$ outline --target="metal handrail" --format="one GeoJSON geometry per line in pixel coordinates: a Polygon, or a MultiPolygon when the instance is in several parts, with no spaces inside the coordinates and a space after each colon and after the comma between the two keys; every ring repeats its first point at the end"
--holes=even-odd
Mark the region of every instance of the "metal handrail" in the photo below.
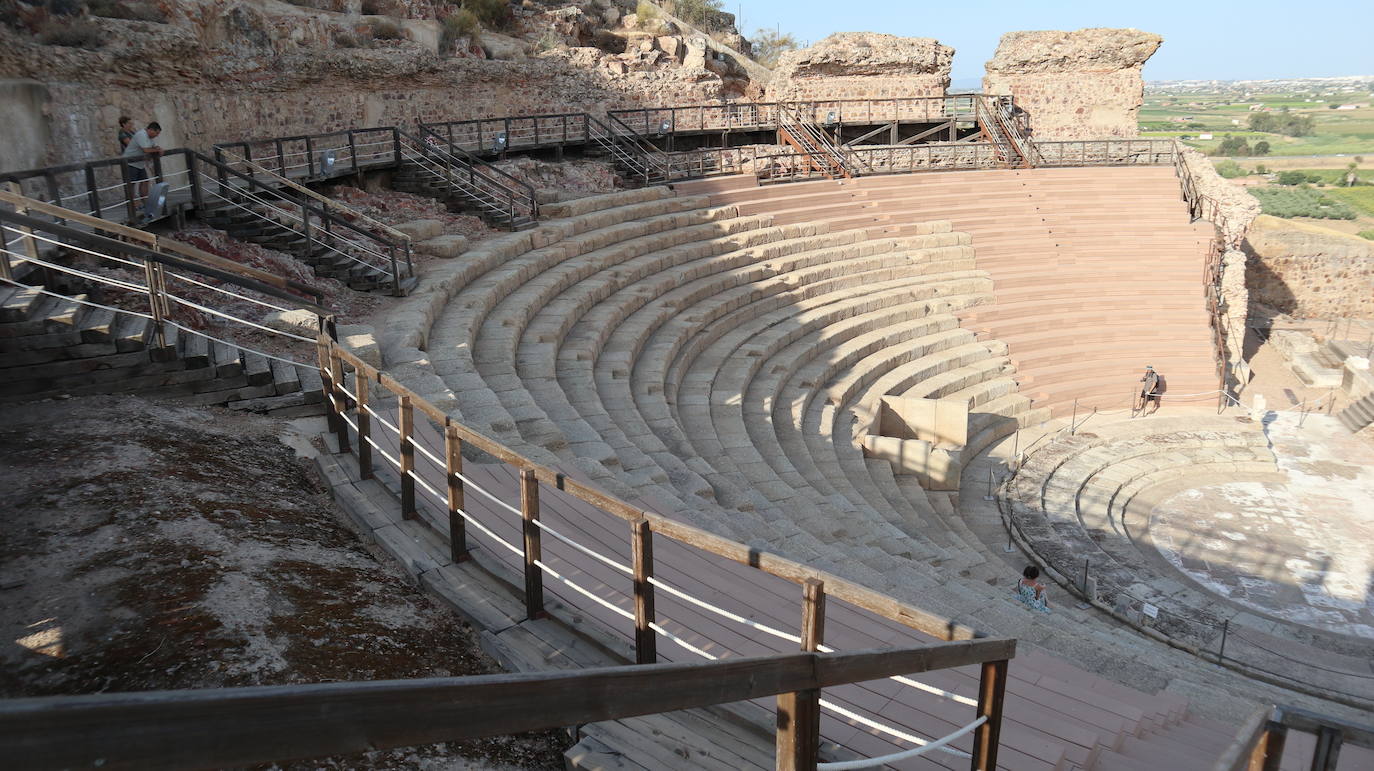
{"type": "Polygon", "coordinates": [[[403,154],[409,152],[410,158],[431,174],[494,215],[506,216],[511,227],[516,227],[522,215],[532,220],[538,217],[538,203],[533,186],[473,155],[449,140],[422,126],[420,138],[401,129],[396,133],[402,142],[398,147],[403,154]]]}

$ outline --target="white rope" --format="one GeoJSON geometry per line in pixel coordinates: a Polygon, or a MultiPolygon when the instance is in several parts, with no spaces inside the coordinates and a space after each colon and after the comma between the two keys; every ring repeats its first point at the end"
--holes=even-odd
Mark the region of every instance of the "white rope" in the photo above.
{"type": "MultiPolygon", "coordinates": [[[[947,744],[969,733],[987,722],[987,716],[980,716],[974,721],[940,739],[912,749],[878,757],[838,762],[818,763],[816,767],[820,771],[849,771],[890,764],[922,755],[934,749],[944,749],[947,744]]],[[[958,753],[967,757],[967,753],[958,753]]]]}
{"type": "Polygon", "coordinates": [[[534,564],[554,578],[559,580],[574,590],[606,608],[623,617],[632,620],[636,619],[634,613],[625,610],[617,606],[558,573],[541,560],[535,560],[534,564]]]}
{"type": "Polygon", "coordinates": [[[518,516],[523,516],[522,510],[507,503],[492,493],[473,482],[463,474],[459,473],[458,476],[465,484],[505,509],[518,516]]]}
{"type": "Polygon", "coordinates": [[[149,290],[146,285],[135,284],[101,276],[65,266],[50,263],[41,259],[34,259],[8,249],[2,249],[5,253],[25,261],[52,269],[86,278],[96,282],[103,283],[130,291],[146,294],[149,290]]]}
{"type": "MultiPolygon", "coordinates": [[[[878,731],[920,746],[924,746],[934,742],[904,732],[887,725],[862,716],[844,708],[832,702],[822,699],[820,703],[822,707],[839,715],[878,731]]],[[[940,745],[939,749],[947,753],[966,758],[971,757],[970,753],[940,745]]]]}
{"type": "Polygon", "coordinates": [[[220,343],[237,349],[245,353],[249,353],[296,367],[314,369],[314,365],[312,365],[249,348],[237,343],[221,339],[197,330],[191,329],[174,321],[164,319],[164,323],[168,324],[182,331],[199,336],[211,341],[220,343]]]}
{"type": "Polygon", "coordinates": [[[534,520],[535,526],[548,533],[556,539],[593,558],[628,575],[633,575],[632,569],[579,543],[564,535],[540,520],[534,520]]]}
{"type": "Polygon", "coordinates": [[[151,315],[136,311],[121,309],[113,306],[109,306],[50,291],[40,286],[24,284],[12,279],[0,278],[0,280],[18,287],[31,289],[41,294],[77,303],[83,305],[131,315],[149,320],[154,320],[151,315]]]}
{"type": "Polygon", "coordinates": [[[650,577],[649,583],[680,599],[719,615],[776,637],[800,644],[801,638],[741,616],[690,595],[667,584],[654,577],[650,577]]]}
{"type": "Polygon", "coordinates": [[[212,315],[231,320],[266,332],[302,342],[313,343],[315,339],[277,330],[248,320],[239,318],[166,292],[168,298],[181,304],[212,315]]]}
{"type": "Polygon", "coordinates": [[[677,644],[681,647],[696,655],[713,661],[719,658],[695,646],[656,623],[651,622],[649,626],[652,630],[677,644]]]}
{"type": "MultiPolygon", "coordinates": [[[[461,508],[458,512],[462,518],[483,533],[518,556],[524,557],[522,547],[517,547],[506,541],[492,531],[461,508]]],[[[447,506],[447,497],[427,485],[422,485],[425,489],[437,498],[443,505],[447,506]]]]}

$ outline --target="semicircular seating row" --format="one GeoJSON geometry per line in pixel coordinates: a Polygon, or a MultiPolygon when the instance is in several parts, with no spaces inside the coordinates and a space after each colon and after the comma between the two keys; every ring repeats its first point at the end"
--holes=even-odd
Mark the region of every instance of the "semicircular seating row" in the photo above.
{"type": "Polygon", "coordinates": [[[1174,170],[1165,166],[940,172],[758,187],[751,176],[679,183],[681,193],[710,194],[713,205],[738,204],[741,214],[772,213],[775,223],[828,222],[833,229],[863,228],[875,236],[901,236],[922,220],[949,220],[955,230],[971,234],[977,251],[977,266],[993,278],[993,301],[957,313],[967,327],[1007,344],[1023,392],[1058,415],[1069,413],[1076,398],[1081,406],[1114,409],[1127,406],[1138,372],[1149,363],[1165,376],[1167,391],[1183,396],[1217,389],[1202,274],[1214,229],[1210,222],[1191,223],[1174,170]]]}
{"type": "MultiPolygon", "coordinates": [[[[935,612],[1014,636],[1037,624],[1067,624],[1084,645],[1125,651],[1137,642],[1130,632],[1104,625],[1083,629],[1084,614],[1038,619],[1013,603],[1005,565],[961,529],[947,497],[926,494],[910,476],[896,476],[888,463],[865,458],[854,442],[856,427],[880,394],[966,398],[976,419],[973,443],[990,443],[1016,426],[1046,417],[1018,393],[1004,345],[961,328],[958,313],[989,301],[992,281],[975,267],[972,240],[945,221],[911,222],[900,235],[871,238],[866,231],[810,222],[776,223],[776,217],[657,187],[553,205],[561,219],[475,247],[446,289],[452,296],[429,328],[423,361],[387,364],[392,370],[418,366],[437,375],[421,394],[462,422],[540,463],[559,468],[623,497],[747,543],[768,548],[906,599],[935,612]]],[[[1094,684],[1064,686],[1061,721],[1022,755],[1027,767],[1092,766],[1096,759],[1138,742],[1145,747],[1186,714],[1179,699],[1131,692],[1069,667],[1050,678],[1094,684]],[[1135,717],[1105,726],[1089,716],[1107,690],[1135,717]]]]}
{"type": "MultiPolygon", "coordinates": [[[[1237,604],[1181,573],[1156,550],[1150,524],[1155,506],[1180,492],[1225,482],[1285,482],[1265,433],[1257,425],[1247,430],[1231,421],[1194,416],[1145,420],[1113,425],[1108,437],[1085,433],[1057,439],[1028,457],[1005,493],[1009,513],[1028,546],[1043,561],[1076,578],[1086,561],[1096,582],[1096,599],[1139,621],[1144,602],[1156,607],[1159,615],[1148,624],[1175,639],[1213,652],[1220,648],[1223,621],[1229,624],[1228,651],[1233,659],[1292,677],[1296,671],[1310,685],[1329,688],[1367,700],[1374,699],[1374,682],[1365,674],[1374,643],[1300,624],[1252,606],[1237,604]]],[[[1272,541],[1244,539],[1233,543],[1222,539],[1226,548],[1241,552],[1242,564],[1264,564],[1275,546],[1272,541]]],[[[1226,564],[1225,552],[1217,552],[1216,562],[1226,564]]]]}

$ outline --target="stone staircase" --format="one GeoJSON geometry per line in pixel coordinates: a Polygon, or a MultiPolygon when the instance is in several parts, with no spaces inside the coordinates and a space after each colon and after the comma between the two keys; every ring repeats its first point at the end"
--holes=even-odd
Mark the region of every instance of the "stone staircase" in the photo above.
{"type": "Polygon", "coordinates": [[[1337,413],[1337,417],[1343,425],[1350,429],[1352,433],[1356,433],[1374,423],[1374,394],[1369,394],[1360,399],[1355,401],[1337,413]]]}
{"type": "Polygon", "coordinates": [[[30,286],[0,285],[0,401],[12,402],[51,397],[109,393],[132,393],[169,398],[187,405],[218,405],[283,416],[316,415],[324,412],[321,378],[314,366],[294,366],[166,324],[160,337],[152,320],[144,316],[85,304],[86,295],[65,296],[30,286]]]}

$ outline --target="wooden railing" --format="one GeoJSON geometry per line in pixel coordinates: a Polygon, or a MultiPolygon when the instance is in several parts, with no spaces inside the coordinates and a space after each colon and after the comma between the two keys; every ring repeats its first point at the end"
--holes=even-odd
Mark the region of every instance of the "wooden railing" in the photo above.
{"type": "MultiPolygon", "coordinates": [[[[804,649],[828,652],[822,644],[825,600],[830,597],[944,641],[969,640],[986,636],[972,628],[846,580],[780,556],[753,548],[620,500],[530,460],[499,443],[460,424],[425,399],[322,335],[317,343],[320,368],[325,387],[329,426],[342,451],[356,454],[360,478],[374,477],[374,451],[386,458],[399,478],[399,506],[401,518],[419,521],[447,539],[452,561],[461,563],[475,556],[468,535],[470,525],[481,532],[484,554],[519,552],[490,567],[519,571],[526,617],[532,619],[546,615],[543,540],[550,527],[541,520],[541,491],[559,491],[625,522],[631,564],[619,568],[631,579],[634,613],[619,612],[632,622],[636,661],[645,664],[657,662],[656,635],[664,635],[691,651],[691,645],[666,631],[655,612],[654,557],[656,539],[664,538],[803,586],[803,624],[799,635],[770,629],[778,636],[802,640],[804,649]],[[464,501],[481,491],[464,481],[463,450],[477,449],[518,470],[520,491],[518,513],[521,533],[514,543],[497,544],[490,526],[472,518],[464,501]],[[447,512],[431,520],[420,504],[422,491],[447,512]],[[422,458],[427,468],[442,469],[441,483],[416,471],[422,458]],[[380,418],[379,408],[394,404],[394,423],[380,418]],[[443,447],[427,448],[437,436],[443,447]]],[[[1009,654],[984,657],[978,714],[990,716],[975,738],[975,768],[990,767],[996,753],[997,725],[1009,654]]],[[[783,707],[809,716],[818,709],[817,695],[805,695],[783,707]]]]}
{"type": "MultiPolygon", "coordinates": [[[[1293,730],[1315,734],[1317,739],[1309,769],[1313,771],[1338,771],[1341,746],[1346,744],[1374,750],[1374,726],[1362,725],[1330,716],[1294,707],[1276,705],[1262,708],[1252,715],[1213,767],[1213,771],[1278,771],[1283,757],[1288,731],[1293,730]]],[[[1358,764],[1344,766],[1352,770],[1368,767],[1358,764]]]]}
{"type": "MultiPolygon", "coordinates": [[[[1015,651],[1014,640],[978,640],[914,648],[822,654],[808,652],[697,663],[613,667],[566,672],[546,672],[406,680],[125,693],[0,700],[0,741],[9,767],[34,770],[98,767],[116,769],[219,768],[469,739],[586,724],[778,695],[780,720],[777,741],[777,769],[816,769],[817,737],[795,707],[785,713],[783,706],[837,685],[986,662],[1003,670],[1015,651]]],[[[979,730],[992,741],[975,743],[974,769],[996,768],[995,734],[1002,706],[999,692],[978,707],[979,730]]]]}

